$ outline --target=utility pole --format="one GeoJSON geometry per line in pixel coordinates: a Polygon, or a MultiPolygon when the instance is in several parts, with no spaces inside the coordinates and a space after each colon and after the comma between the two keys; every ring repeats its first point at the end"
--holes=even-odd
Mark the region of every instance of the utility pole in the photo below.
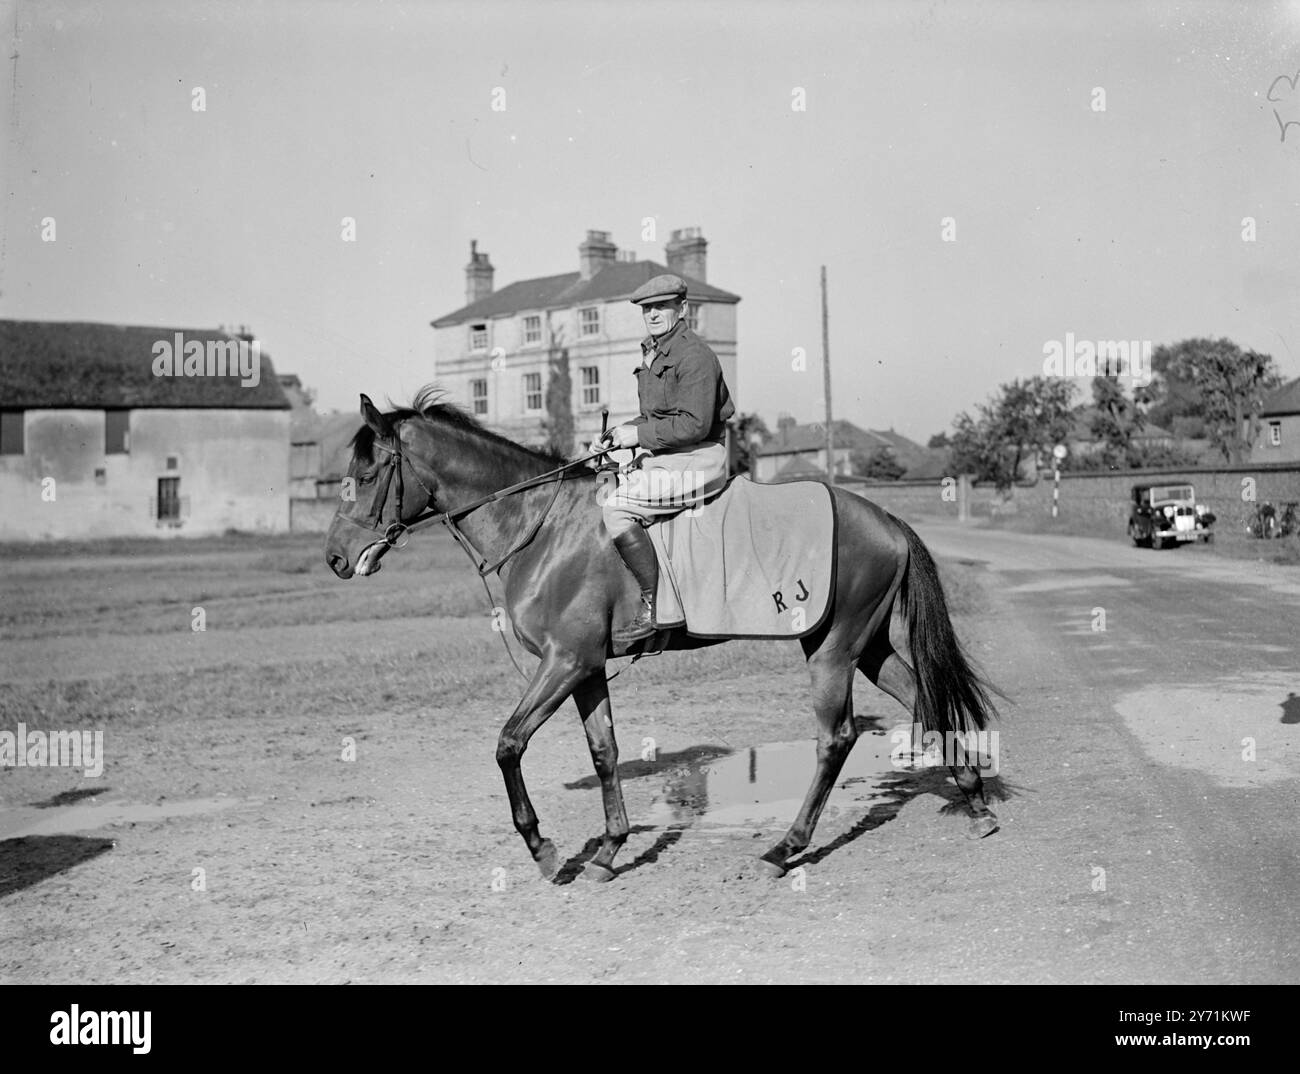
{"type": "Polygon", "coordinates": [[[831,377],[830,368],[828,322],[827,276],[824,264],[821,269],[822,339],[825,409],[825,424],[828,483],[832,488],[835,484],[834,451],[834,441],[832,417],[831,377]]]}

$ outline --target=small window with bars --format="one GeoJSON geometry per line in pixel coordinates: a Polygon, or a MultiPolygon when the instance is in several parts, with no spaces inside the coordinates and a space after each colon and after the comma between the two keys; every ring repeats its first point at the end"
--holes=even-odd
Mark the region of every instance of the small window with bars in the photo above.
{"type": "Polygon", "coordinates": [[[528,373],[523,375],[524,399],[524,410],[530,412],[541,411],[543,402],[542,387],[542,378],[540,373],[528,373]]]}
{"type": "Polygon", "coordinates": [[[1280,446],[1282,442],[1281,429],[1281,422],[1269,422],[1269,442],[1270,446],[1280,446]]]}
{"type": "Polygon", "coordinates": [[[164,477],[158,479],[157,490],[157,512],[156,516],[158,521],[179,521],[181,516],[180,477],[164,477]]]}
{"type": "Polygon", "coordinates": [[[541,342],[541,317],[537,315],[531,315],[525,317],[523,321],[523,343],[526,345],[536,344],[541,342]]]}
{"type": "Polygon", "coordinates": [[[488,332],[486,323],[470,324],[469,333],[469,346],[471,351],[485,351],[488,347],[488,332]]]}
{"type": "Polygon", "coordinates": [[[600,389],[600,369],[595,366],[585,366],[580,369],[581,377],[581,402],[584,406],[601,404],[600,389]]]}
{"type": "Polygon", "coordinates": [[[580,310],[580,329],[582,335],[597,335],[600,331],[600,310],[594,306],[580,310]]]}
{"type": "Polygon", "coordinates": [[[488,412],[488,385],[486,379],[473,379],[471,383],[471,394],[472,412],[474,416],[485,416],[488,412]]]}

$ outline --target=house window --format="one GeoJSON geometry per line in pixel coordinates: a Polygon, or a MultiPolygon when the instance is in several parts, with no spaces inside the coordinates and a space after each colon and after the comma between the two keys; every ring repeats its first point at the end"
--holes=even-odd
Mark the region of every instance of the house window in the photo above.
{"type": "Polygon", "coordinates": [[[524,317],[523,326],[523,341],[525,345],[541,343],[541,318],[537,315],[533,315],[524,317]]]}
{"type": "Polygon", "coordinates": [[[540,373],[528,373],[523,376],[524,392],[524,407],[526,411],[541,411],[543,399],[542,392],[542,379],[540,373]]]}
{"type": "Polygon", "coordinates": [[[129,410],[121,409],[105,410],[105,454],[124,454],[129,452],[129,410]]]}
{"type": "Polygon", "coordinates": [[[488,332],[486,323],[470,324],[469,335],[469,346],[471,351],[483,351],[488,349],[488,332]]]}
{"type": "Polygon", "coordinates": [[[1281,422],[1269,421],[1269,446],[1281,446],[1281,422]]]}
{"type": "Polygon", "coordinates": [[[162,521],[176,521],[180,519],[181,507],[179,489],[180,477],[165,477],[158,479],[157,508],[157,520],[162,521]]]}
{"type": "Polygon", "coordinates": [[[20,411],[0,412],[0,455],[21,455],[25,454],[24,433],[24,412],[20,411]]]}
{"type": "Polygon", "coordinates": [[[581,370],[582,405],[597,405],[601,402],[600,393],[600,383],[599,368],[594,366],[583,366],[581,370]]]}
{"type": "Polygon", "coordinates": [[[698,333],[699,329],[700,303],[686,303],[685,318],[687,328],[694,332],[698,333]]]}
{"type": "Polygon", "coordinates": [[[592,307],[581,309],[580,316],[581,334],[585,336],[600,334],[600,317],[598,308],[592,307]]]}
{"type": "Polygon", "coordinates": [[[486,416],[488,412],[488,385],[486,379],[473,379],[471,383],[472,412],[474,416],[486,416]]]}

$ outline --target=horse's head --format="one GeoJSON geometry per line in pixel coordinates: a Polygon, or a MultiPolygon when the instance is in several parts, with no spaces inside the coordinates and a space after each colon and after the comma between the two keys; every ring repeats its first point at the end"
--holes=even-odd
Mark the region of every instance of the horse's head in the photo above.
{"type": "Polygon", "coordinates": [[[326,561],[336,575],[344,579],[376,573],[383,555],[402,539],[407,524],[433,505],[437,479],[412,454],[413,434],[402,416],[383,416],[364,393],[361,397],[361,414],[365,422],[352,441],[353,452],[340,495],[340,504],[326,537],[326,561]]]}

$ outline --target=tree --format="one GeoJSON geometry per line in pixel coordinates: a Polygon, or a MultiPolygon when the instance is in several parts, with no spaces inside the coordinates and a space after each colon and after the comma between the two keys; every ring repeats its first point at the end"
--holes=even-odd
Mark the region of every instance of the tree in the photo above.
{"type": "Polygon", "coordinates": [[[547,450],[566,459],[572,456],[574,451],[574,421],[572,407],[572,386],[568,348],[563,345],[559,334],[551,328],[548,352],[548,375],[545,396],[545,404],[547,415],[542,424],[547,434],[547,450]]]}
{"type": "Polygon", "coordinates": [[[853,474],[871,479],[891,481],[901,477],[906,469],[896,458],[891,447],[881,446],[869,453],[859,450],[853,451],[850,455],[850,469],[853,474]]]}
{"type": "Polygon", "coordinates": [[[1128,465],[1133,449],[1133,436],[1145,426],[1145,417],[1134,401],[1125,394],[1117,376],[1100,376],[1093,377],[1092,390],[1095,412],[1090,427],[1092,436],[1103,443],[1101,458],[1107,468],[1117,468],[1128,465]]]}
{"type": "Polygon", "coordinates": [[[1022,464],[1065,438],[1071,425],[1070,406],[1077,387],[1070,380],[1037,376],[1001,386],[1000,393],[978,407],[978,419],[964,412],[954,420],[952,443],[952,465],[957,472],[970,473],[978,480],[993,481],[999,490],[1007,490],[1018,479],[1022,464]]]}
{"type": "Polygon", "coordinates": [[[1280,386],[1282,379],[1271,356],[1253,351],[1244,351],[1229,339],[1192,338],[1172,345],[1156,347],[1152,357],[1152,369],[1161,371],[1161,401],[1151,409],[1152,421],[1157,413],[1171,413],[1176,406],[1182,413],[1202,417],[1210,440],[1229,463],[1241,464],[1260,430],[1259,412],[1268,393],[1280,386]],[[1188,402],[1189,391],[1195,398],[1188,402]]]}
{"type": "Polygon", "coordinates": [[[931,437],[927,443],[927,448],[932,449],[947,449],[950,445],[950,441],[946,432],[942,431],[931,437]]]}
{"type": "Polygon", "coordinates": [[[753,442],[757,440],[761,446],[771,440],[771,435],[762,418],[756,413],[738,415],[736,423],[736,430],[733,442],[733,450],[734,456],[733,473],[751,473],[755,467],[757,455],[753,442]]]}

